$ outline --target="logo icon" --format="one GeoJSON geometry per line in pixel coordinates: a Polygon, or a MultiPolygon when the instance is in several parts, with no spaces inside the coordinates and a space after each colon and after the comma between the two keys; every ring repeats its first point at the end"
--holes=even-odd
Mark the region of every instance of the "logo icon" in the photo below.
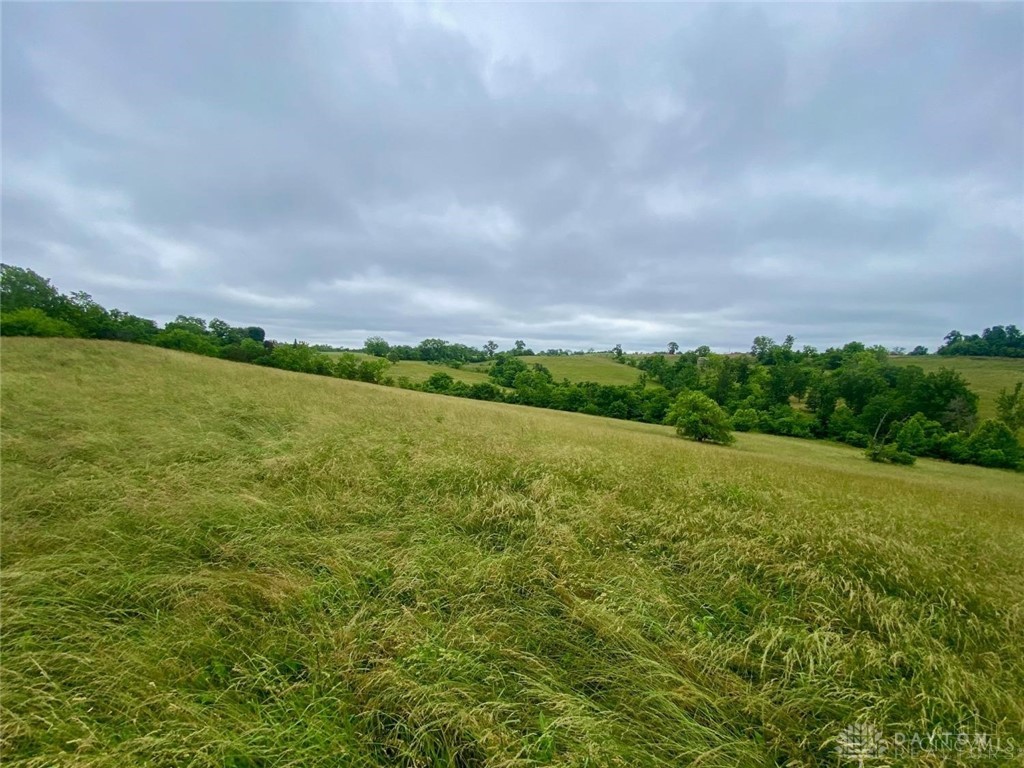
{"type": "Polygon", "coordinates": [[[856,760],[858,765],[863,767],[866,760],[879,757],[886,751],[887,745],[886,740],[882,732],[870,723],[855,723],[845,727],[836,738],[836,750],[839,755],[850,760],[856,760]]]}

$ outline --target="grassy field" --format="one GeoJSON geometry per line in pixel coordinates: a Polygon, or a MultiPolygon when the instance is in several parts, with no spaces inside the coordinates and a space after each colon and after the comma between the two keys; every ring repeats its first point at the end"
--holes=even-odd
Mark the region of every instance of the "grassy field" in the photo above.
{"type": "MultiPolygon", "coordinates": [[[[527,365],[542,364],[550,370],[556,381],[567,379],[572,382],[592,382],[611,385],[630,385],[636,383],[640,373],[637,369],[617,362],[610,355],[594,354],[585,355],[555,356],[538,355],[521,358],[527,365]]],[[[475,370],[486,370],[487,363],[470,365],[469,368],[475,370]]]]}
{"type": "MultiPolygon", "coordinates": [[[[441,372],[447,373],[454,379],[471,384],[491,381],[486,373],[476,370],[464,368],[457,369],[444,365],[435,365],[422,361],[409,361],[403,360],[397,362],[387,369],[387,375],[397,380],[400,377],[407,377],[411,383],[422,383],[428,380],[434,373],[441,372]]],[[[360,360],[369,359],[377,359],[375,356],[357,352],[352,354],[360,360]]],[[[336,358],[343,354],[339,352],[326,352],[328,356],[336,358]]]]}
{"type": "Polygon", "coordinates": [[[1011,390],[1017,382],[1024,381],[1024,358],[962,357],[950,357],[935,355],[926,356],[894,356],[890,358],[893,363],[900,365],[918,365],[927,372],[934,372],[944,367],[959,371],[968,382],[971,389],[979,395],[979,415],[983,418],[993,418],[996,414],[995,404],[998,393],[1004,388],[1011,390]]]}
{"type": "Polygon", "coordinates": [[[1018,474],[921,460],[911,469],[871,464],[856,450],[808,441],[742,434],[733,449],[680,441],[669,428],[431,395],[237,364],[153,348],[74,340],[4,339],[2,347],[2,662],[0,759],[8,766],[772,766],[857,766],[836,753],[837,737],[848,723],[868,723],[886,733],[978,732],[1002,739],[1003,752],[902,755],[894,751],[864,765],[1020,765],[1024,741],[1024,479],[1018,474]]]}

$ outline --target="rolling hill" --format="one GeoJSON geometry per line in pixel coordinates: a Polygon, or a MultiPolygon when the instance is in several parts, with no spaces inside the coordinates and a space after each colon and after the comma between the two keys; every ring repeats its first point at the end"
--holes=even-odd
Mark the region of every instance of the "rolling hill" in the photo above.
{"type": "Polygon", "coordinates": [[[967,381],[971,389],[979,395],[979,417],[984,418],[994,418],[996,414],[996,399],[1001,389],[1012,390],[1016,383],[1024,380],[1024,358],[970,357],[929,355],[925,356],[894,356],[889,359],[894,363],[900,365],[917,365],[929,373],[945,367],[960,372],[967,381]]]}
{"type": "MultiPolygon", "coordinates": [[[[391,766],[713,766],[836,765],[844,727],[865,723],[885,734],[970,733],[1024,746],[1024,480],[1015,473],[922,460],[913,468],[877,465],[841,445],[741,434],[734,449],[684,442],[665,427],[439,396],[238,364],[149,347],[104,342],[18,338],[2,343],[2,731],[0,753],[5,765],[391,766]]],[[[972,754],[971,764],[1007,765],[1014,754],[972,754]]],[[[893,750],[885,758],[897,764],[939,764],[927,755],[902,759],[893,750]]]]}

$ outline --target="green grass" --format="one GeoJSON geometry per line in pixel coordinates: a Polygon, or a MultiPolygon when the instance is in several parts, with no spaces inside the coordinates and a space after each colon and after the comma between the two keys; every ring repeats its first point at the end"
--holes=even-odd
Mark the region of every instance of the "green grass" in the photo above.
{"type": "MultiPolygon", "coordinates": [[[[592,382],[609,385],[630,385],[636,383],[640,374],[637,369],[617,362],[609,355],[597,354],[587,354],[585,355],[553,356],[539,355],[520,358],[528,365],[540,363],[549,369],[556,381],[567,379],[572,382],[592,382]]],[[[488,363],[470,365],[469,369],[486,370],[488,363]]]]}
{"type": "Polygon", "coordinates": [[[1001,389],[1012,390],[1016,383],[1024,380],[1024,358],[968,357],[930,355],[926,356],[895,356],[890,358],[893,363],[900,365],[918,365],[927,372],[934,372],[944,367],[959,371],[968,382],[971,389],[979,395],[979,417],[984,418],[994,418],[996,414],[996,399],[1001,389]]]}
{"type": "MultiPolygon", "coordinates": [[[[687,443],[663,427],[445,397],[247,366],[147,347],[72,340],[4,339],[2,349],[2,760],[11,766],[838,766],[834,742],[844,724],[864,720],[888,732],[981,731],[1024,746],[1024,481],[1019,474],[921,460],[912,469],[870,464],[859,451],[816,442],[743,434],[731,449],[687,443]]],[[[1020,765],[1009,753],[986,760],[950,753],[904,760],[889,754],[879,765],[1020,765]]]]}
{"type": "MultiPolygon", "coordinates": [[[[484,372],[467,368],[456,369],[442,364],[433,364],[423,361],[411,361],[401,360],[387,368],[386,374],[397,380],[401,377],[405,377],[412,383],[424,383],[435,373],[442,372],[449,374],[453,379],[470,384],[489,382],[493,383],[484,372]]],[[[375,356],[363,353],[351,353],[360,360],[369,359],[380,359],[375,356]]],[[[326,352],[328,356],[336,358],[343,354],[339,352],[326,352]]]]}
{"type": "Polygon", "coordinates": [[[491,382],[486,373],[464,368],[457,369],[444,365],[439,365],[421,361],[403,361],[396,362],[388,371],[387,375],[397,378],[404,376],[414,383],[422,383],[429,379],[434,373],[441,372],[449,374],[453,379],[470,384],[491,382]]]}

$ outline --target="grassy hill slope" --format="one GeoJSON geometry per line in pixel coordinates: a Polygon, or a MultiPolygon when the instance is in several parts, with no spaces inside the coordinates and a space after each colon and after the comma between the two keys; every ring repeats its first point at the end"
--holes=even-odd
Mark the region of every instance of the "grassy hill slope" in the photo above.
{"type": "MultiPolygon", "coordinates": [[[[521,358],[527,365],[542,364],[550,370],[555,380],[567,379],[572,382],[592,382],[609,385],[630,385],[636,383],[640,373],[637,369],[617,362],[610,355],[596,354],[551,356],[543,355],[529,356],[521,358]]],[[[468,365],[469,370],[486,370],[488,363],[468,365]]]]}
{"type": "Polygon", "coordinates": [[[1024,358],[968,357],[930,355],[926,356],[894,356],[890,358],[893,363],[900,365],[917,365],[930,373],[946,367],[960,372],[968,382],[971,389],[979,395],[979,416],[983,418],[994,418],[996,414],[996,398],[1001,389],[1005,388],[1011,391],[1017,382],[1024,381],[1024,358]]]}
{"type": "MultiPolygon", "coordinates": [[[[845,447],[747,434],[730,450],[681,441],[668,428],[424,394],[230,363],[152,348],[70,340],[4,339],[2,349],[2,742],[4,765],[412,766],[659,765],[837,765],[836,738],[848,722],[869,722],[887,733],[980,732],[1024,743],[1024,480],[1012,473],[921,460],[914,468],[873,465],[845,447]]],[[[999,753],[986,764],[1005,764],[1015,758],[999,753]]]]}

